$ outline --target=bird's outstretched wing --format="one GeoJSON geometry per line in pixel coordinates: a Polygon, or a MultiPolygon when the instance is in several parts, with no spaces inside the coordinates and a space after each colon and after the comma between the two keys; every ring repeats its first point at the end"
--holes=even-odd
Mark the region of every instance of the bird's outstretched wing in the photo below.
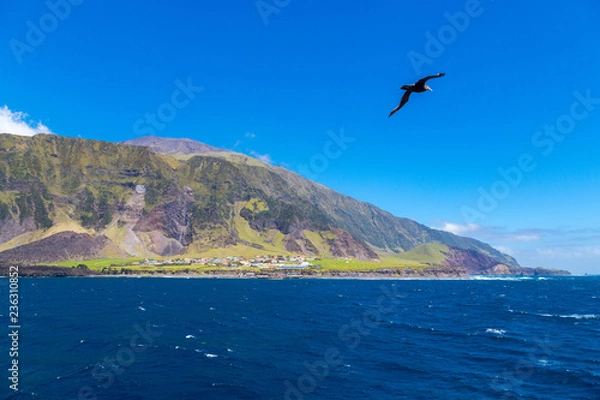
{"type": "Polygon", "coordinates": [[[423,78],[419,80],[415,83],[415,86],[420,86],[425,84],[429,79],[438,78],[445,76],[445,74],[446,73],[442,72],[435,75],[428,76],[423,78]]]}
{"type": "Polygon", "coordinates": [[[411,93],[412,92],[407,90],[402,97],[400,102],[398,106],[394,109],[391,112],[388,117],[389,118],[390,117],[399,110],[408,102],[411,93]]]}

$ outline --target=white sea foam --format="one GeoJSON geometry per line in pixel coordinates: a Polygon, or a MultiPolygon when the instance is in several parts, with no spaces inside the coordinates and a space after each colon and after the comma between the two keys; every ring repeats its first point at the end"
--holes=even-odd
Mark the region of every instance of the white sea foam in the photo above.
{"type": "Polygon", "coordinates": [[[209,353],[205,353],[205,356],[208,358],[214,358],[218,357],[218,355],[209,353]]]}
{"type": "Polygon", "coordinates": [[[140,306],[138,306],[138,309],[142,311],[146,311],[146,309],[144,307],[140,306]]]}
{"type": "Polygon", "coordinates": [[[537,315],[545,317],[563,318],[576,319],[580,320],[583,319],[600,319],[600,315],[594,314],[567,314],[563,315],[559,314],[550,314],[544,313],[542,314],[537,314],[537,315]]]}
{"type": "Polygon", "coordinates": [[[564,318],[584,319],[600,319],[600,315],[592,314],[572,314],[568,315],[558,315],[559,317],[564,318]]]}
{"type": "Polygon", "coordinates": [[[185,338],[188,339],[196,339],[196,336],[189,334],[191,335],[186,335],[185,338]]]}
{"type": "Polygon", "coordinates": [[[471,279],[476,280],[493,280],[512,281],[516,281],[531,280],[535,278],[530,277],[526,277],[504,276],[494,276],[480,275],[476,275],[471,277],[471,279]]]}
{"type": "Polygon", "coordinates": [[[488,328],[487,330],[486,328],[486,333],[491,333],[499,335],[503,335],[507,332],[505,330],[497,329],[488,328]]]}

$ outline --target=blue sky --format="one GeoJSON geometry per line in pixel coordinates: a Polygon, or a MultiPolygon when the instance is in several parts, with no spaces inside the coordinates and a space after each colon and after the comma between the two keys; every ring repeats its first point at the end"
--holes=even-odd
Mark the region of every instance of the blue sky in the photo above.
{"type": "Polygon", "coordinates": [[[186,137],[253,155],[301,173],[336,190],[424,224],[479,238],[517,257],[522,265],[567,268],[575,272],[600,273],[600,135],[600,53],[598,49],[600,6],[593,0],[549,2],[538,0],[521,3],[488,0],[411,2],[383,1],[375,3],[313,0],[129,1],[53,0],[46,2],[0,2],[0,108],[5,127],[24,123],[62,135],[120,142],[147,133],[168,137],[186,137]],[[398,86],[441,71],[448,75],[429,82],[435,91],[411,96],[410,102],[390,119],[386,117],[402,96],[398,86]],[[154,126],[146,117],[161,114],[154,126]]]}

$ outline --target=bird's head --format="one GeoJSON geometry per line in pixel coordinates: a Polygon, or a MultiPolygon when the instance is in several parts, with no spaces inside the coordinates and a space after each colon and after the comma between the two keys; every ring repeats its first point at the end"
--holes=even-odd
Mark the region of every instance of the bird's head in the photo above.
{"type": "Polygon", "coordinates": [[[433,89],[427,85],[424,86],[426,90],[431,91],[433,91],[433,89]]]}

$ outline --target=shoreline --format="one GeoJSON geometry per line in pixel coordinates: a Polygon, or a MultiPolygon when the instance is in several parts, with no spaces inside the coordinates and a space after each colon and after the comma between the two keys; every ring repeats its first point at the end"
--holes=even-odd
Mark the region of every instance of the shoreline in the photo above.
{"type": "MultiPolygon", "coordinates": [[[[358,271],[342,271],[332,270],[320,272],[311,271],[300,273],[283,273],[279,271],[263,271],[259,272],[216,270],[207,271],[203,273],[173,271],[173,273],[166,273],[162,271],[154,273],[136,272],[130,271],[123,273],[104,274],[94,270],[53,266],[19,266],[18,278],[72,278],[101,278],[105,277],[112,278],[167,278],[190,279],[246,279],[269,280],[318,279],[343,280],[541,280],[559,276],[575,276],[560,274],[507,274],[497,275],[467,274],[464,270],[457,268],[450,268],[444,269],[430,268],[418,270],[409,269],[403,270],[358,271]]],[[[0,276],[9,276],[9,265],[1,265],[0,270],[0,276]]]]}
{"type": "MultiPolygon", "coordinates": [[[[175,274],[130,274],[108,275],[98,274],[76,275],[53,275],[49,274],[41,275],[24,274],[19,276],[19,279],[58,278],[89,278],[96,279],[100,278],[119,279],[140,279],[144,278],[155,279],[192,279],[215,280],[263,280],[267,281],[300,280],[350,280],[373,281],[423,281],[427,280],[438,281],[499,281],[545,280],[555,278],[576,277],[574,278],[599,277],[600,275],[529,275],[524,276],[516,275],[475,275],[453,276],[404,276],[398,275],[392,276],[383,274],[379,275],[370,274],[349,276],[319,275],[293,276],[285,277],[249,276],[229,275],[225,274],[221,275],[175,274]]],[[[0,277],[8,277],[8,275],[0,274],[0,277]]]]}
{"type": "MultiPolygon", "coordinates": [[[[472,275],[461,277],[406,277],[398,276],[394,277],[384,276],[354,276],[350,277],[328,276],[308,276],[304,277],[270,278],[244,277],[224,275],[205,276],[199,275],[151,275],[147,274],[137,275],[101,275],[67,276],[39,275],[35,276],[28,275],[20,276],[19,279],[50,279],[54,278],[69,279],[97,279],[101,278],[116,279],[170,279],[215,280],[246,280],[269,281],[316,280],[345,280],[368,281],[504,281],[545,280],[557,278],[594,278],[600,277],[600,275],[560,275],[534,276],[472,275]]],[[[1,278],[7,278],[7,275],[0,275],[1,278]]]]}

